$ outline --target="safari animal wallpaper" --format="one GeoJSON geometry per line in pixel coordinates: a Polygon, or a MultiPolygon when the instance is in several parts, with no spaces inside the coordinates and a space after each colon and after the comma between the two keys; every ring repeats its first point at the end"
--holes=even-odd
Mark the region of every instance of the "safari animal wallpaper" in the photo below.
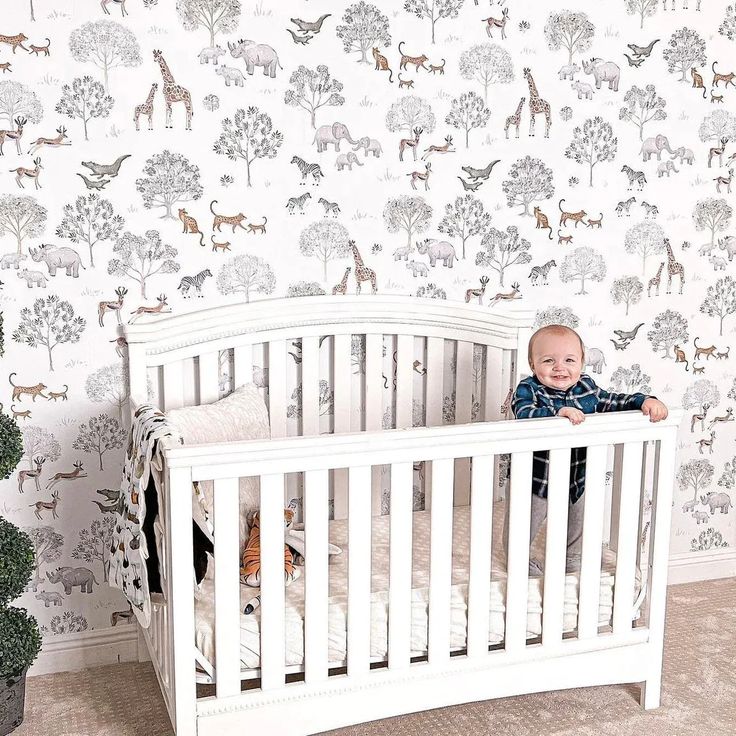
{"type": "Polygon", "coordinates": [[[37,554],[34,582],[22,599],[50,635],[118,625],[128,608],[119,592],[108,587],[109,544],[128,421],[124,341],[117,336],[118,324],[225,303],[310,294],[394,293],[480,304],[484,310],[511,299],[537,309],[537,324],[559,321],[578,328],[587,346],[587,371],[606,389],[649,392],[687,411],[680,433],[671,553],[708,557],[735,545],[736,425],[736,280],[736,181],[736,3],[720,0],[584,0],[565,4],[528,0],[71,0],[16,0],[2,4],[0,31],[0,401],[23,429],[25,456],[19,470],[0,485],[0,513],[31,533],[37,554]]]}

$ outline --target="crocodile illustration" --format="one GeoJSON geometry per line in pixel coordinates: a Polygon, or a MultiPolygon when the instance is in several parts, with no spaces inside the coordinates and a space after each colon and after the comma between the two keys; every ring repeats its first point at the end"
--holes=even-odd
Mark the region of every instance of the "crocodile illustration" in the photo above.
{"type": "Polygon", "coordinates": [[[108,165],[100,164],[90,161],[81,161],[82,165],[88,168],[92,171],[92,176],[102,177],[105,176],[114,177],[118,175],[122,161],[130,156],[130,154],[127,154],[120,156],[112,163],[108,165]]]}
{"type": "Polygon", "coordinates": [[[98,489],[97,493],[106,497],[108,501],[113,502],[108,505],[94,499],[91,501],[96,504],[97,504],[100,509],[101,513],[116,513],[122,516],[125,510],[125,503],[120,489],[115,490],[107,489],[98,489]]]}
{"type": "Polygon", "coordinates": [[[475,180],[481,178],[488,179],[494,166],[501,161],[499,160],[494,160],[482,169],[478,169],[467,166],[460,167],[471,179],[475,180]]]}
{"type": "Polygon", "coordinates": [[[629,331],[619,330],[612,330],[618,337],[622,341],[631,341],[635,338],[640,327],[644,325],[644,323],[639,323],[636,327],[629,331]]]}
{"type": "Polygon", "coordinates": [[[653,46],[661,39],[655,39],[646,46],[638,46],[634,44],[627,44],[628,48],[630,48],[633,54],[638,57],[648,57],[651,53],[653,46]]]}
{"type": "Polygon", "coordinates": [[[83,174],[77,172],[77,175],[82,178],[86,185],[87,189],[91,189],[100,190],[104,188],[104,186],[110,183],[110,179],[101,179],[97,181],[93,181],[88,178],[83,174]]]}
{"type": "Polygon", "coordinates": [[[303,21],[303,20],[296,18],[290,18],[291,22],[298,26],[300,31],[305,32],[319,33],[325,19],[332,14],[324,14],[314,22],[303,21]]]}

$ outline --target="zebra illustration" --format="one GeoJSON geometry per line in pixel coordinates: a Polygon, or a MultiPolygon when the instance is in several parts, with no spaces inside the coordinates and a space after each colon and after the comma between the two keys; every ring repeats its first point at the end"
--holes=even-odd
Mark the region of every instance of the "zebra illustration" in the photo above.
{"type": "Polygon", "coordinates": [[[626,212],[626,217],[630,216],[630,206],[638,200],[633,196],[628,199],[624,201],[619,201],[615,209],[618,216],[621,217],[624,211],[626,212]]]}
{"type": "Polygon", "coordinates": [[[306,192],[298,197],[291,197],[287,202],[286,206],[289,210],[289,214],[293,214],[296,207],[298,207],[302,215],[304,211],[304,206],[307,199],[311,198],[310,192],[306,192]]]}
{"type": "Polygon", "coordinates": [[[333,216],[337,216],[340,212],[339,205],[335,202],[330,202],[323,197],[321,197],[318,201],[319,204],[323,205],[325,212],[325,216],[331,213],[333,216]]]}
{"type": "Polygon", "coordinates": [[[189,298],[191,288],[195,286],[196,292],[198,297],[202,297],[201,290],[203,284],[207,277],[213,276],[209,269],[205,269],[192,277],[186,276],[181,279],[178,289],[182,292],[182,296],[185,298],[189,298]]]}
{"type": "Polygon", "coordinates": [[[638,184],[639,190],[642,190],[647,181],[644,172],[633,170],[629,165],[624,165],[621,170],[621,172],[627,175],[629,184],[628,189],[631,190],[634,183],[638,184]]]}
{"type": "Polygon", "coordinates": [[[536,285],[537,281],[540,276],[543,278],[543,284],[545,285],[548,283],[547,278],[549,271],[550,273],[551,268],[557,266],[556,262],[553,258],[541,266],[533,266],[528,277],[532,280],[532,285],[536,285]]]}
{"type": "Polygon", "coordinates": [[[315,163],[308,163],[298,156],[294,155],[291,160],[291,163],[297,165],[302,175],[302,179],[301,184],[304,185],[308,176],[311,175],[313,179],[314,184],[318,185],[320,180],[324,175],[319,164],[315,163]]]}

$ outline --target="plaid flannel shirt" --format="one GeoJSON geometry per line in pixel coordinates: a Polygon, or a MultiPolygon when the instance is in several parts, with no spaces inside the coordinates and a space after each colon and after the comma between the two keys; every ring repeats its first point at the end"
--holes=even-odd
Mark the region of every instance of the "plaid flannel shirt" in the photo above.
{"type": "MultiPolygon", "coordinates": [[[[639,409],[647,398],[655,398],[639,393],[630,394],[618,393],[610,393],[597,386],[592,378],[586,374],[582,374],[576,384],[565,391],[544,386],[534,375],[522,380],[517,387],[512,398],[512,411],[516,419],[533,418],[556,416],[562,407],[574,407],[586,414],[639,409]]],[[[571,502],[574,503],[583,495],[585,482],[586,447],[572,448],[569,489],[571,502]]],[[[549,458],[549,451],[540,451],[533,454],[533,471],[532,492],[543,499],[547,497],[549,458]]]]}

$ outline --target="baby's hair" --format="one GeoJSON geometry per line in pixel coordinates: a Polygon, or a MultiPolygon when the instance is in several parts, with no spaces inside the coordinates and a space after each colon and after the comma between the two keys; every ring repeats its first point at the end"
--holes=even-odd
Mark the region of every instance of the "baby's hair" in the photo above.
{"type": "Polygon", "coordinates": [[[550,332],[558,335],[571,334],[577,337],[580,345],[581,353],[581,357],[584,356],[585,351],[582,339],[576,331],[571,328],[564,325],[556,324],[552,324],[541,327],[533,333],[529,341],[528,348],[528,362],[531,368],[532,364],[532,356],[534,343],[537,337],[550,332]]]}

